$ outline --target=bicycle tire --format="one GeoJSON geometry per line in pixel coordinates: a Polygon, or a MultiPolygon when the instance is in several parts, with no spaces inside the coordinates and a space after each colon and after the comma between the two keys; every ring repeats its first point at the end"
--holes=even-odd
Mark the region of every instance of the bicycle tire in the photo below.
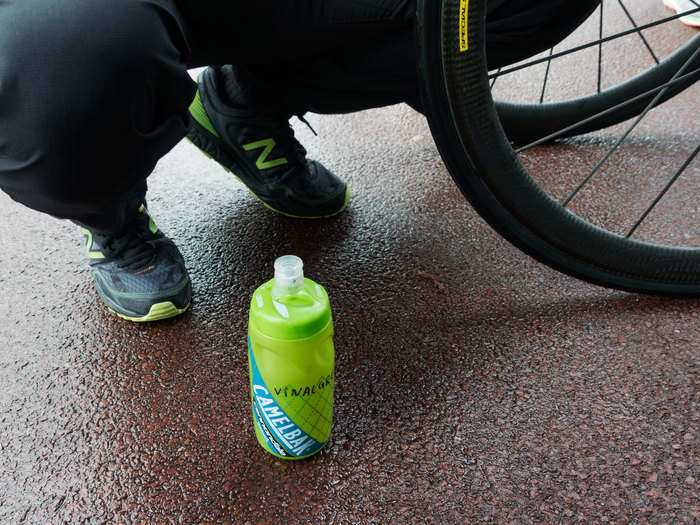
{"type": "MultiPolygon", "coordinates": [[[[676,71],[687,61],[700,46],[700,33],[658,64],[622,83],[597,93],[565,101],[539,104],[525,104],[496,101],[496,108],[503,127],[509,139],[517,144],[530,143],[567,128],[572,128],[567,132],[557,134],[557,138],[566,138],[591,132],[611,126],[637,116],[646,108],[656,95],[655,89],[671,80],[676,71]],[[638,96],[634,103],[614,109],[622,103],[638,96]],[[606,115],[594,117],[607,110],[612,110],[606,115]],[[573,125],[585,120],[588,121],[573,128],[573,125]]],[[[684,80],[669,87],[653,106],[657,106],[693,85],[700,77],[700,54],[693,61],[688,68],[689,73],[684,80]]]]}
{"type": "Polygon", "coordinates": [[[700,296],[700,249],[657,245],[619,236],[586,222],[562,206],[543,191],[520,163],[501,125],[490,90],[485,52],[485,26],[486,0],[419,0],[417,26],[423,102],[429,125],[439,151],[454,181],[476,210],[500,235],[530,256],[559,271],[594,284],[625,291],[668,296],[700,296]],[[467,35],[468,50],[461,50],[460,37],[467,35]]]}

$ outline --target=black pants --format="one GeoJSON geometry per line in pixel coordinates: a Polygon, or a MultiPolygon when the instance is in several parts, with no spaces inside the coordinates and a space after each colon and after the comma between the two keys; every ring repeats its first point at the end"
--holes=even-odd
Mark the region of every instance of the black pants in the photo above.
{"type": "MultiPolygon", "coordinates": [[[[414,36],[415,0],[62,0],[0,0],[0,187],[15,200],[37,210],[81,223],[97,230],[117,230],[123,227],[146,193],[146,179],[158,160],[185,136],[188,120],[187,109],[196,89],[186,69],[196,66],[233,63],[245,66],[271,90],[270,94],[296,112],[343,113],[406,101],[420,111],[414,36]]],[[[542,0],[490,0],[488,53],[491,66],[520,59],[523,46],[515,44],[519,36],[529,38],[529,54],[544,49],[568,31],[535,32],[542,0]]],[[[548,0],[552,7],[576,12],[567,17],[573,29],[597,1],[548,0]]]]}

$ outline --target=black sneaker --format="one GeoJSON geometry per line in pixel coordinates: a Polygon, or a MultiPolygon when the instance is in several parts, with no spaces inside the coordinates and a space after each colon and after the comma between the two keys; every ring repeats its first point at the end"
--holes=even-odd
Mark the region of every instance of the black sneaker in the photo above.
{"type": "Polygon", "coordinates": [[[350,190],[343,181],[318,162],[306,159],[306,151],[296,139],[289,122],[292,115],[277,108],[261,110],[259,104],[247,106],[245,100],[232,103],[230,97],[223,94],[223,82],[215,69],[209,67],[199,77],[197,94],[190,107],[192,119],[187,138],[207,155],[215,160],[229,171],[234,173],[263,204],[274,211],[296,218],[320,218],[333,216],[345,209],[350,197],[350,190]]]}
{"type": "Polygon", "coordinates": [[[142,204],[138,215],[122,235],[102,235],[83,228],[86,239],[86,247],[97,290],[109,309],[124,319],[137,322],[154,321],[179,315],[189,307],[192,293],[190,280],[181,255],[174,243],[160,232],[148,213],[146,207],[142,204]]]}

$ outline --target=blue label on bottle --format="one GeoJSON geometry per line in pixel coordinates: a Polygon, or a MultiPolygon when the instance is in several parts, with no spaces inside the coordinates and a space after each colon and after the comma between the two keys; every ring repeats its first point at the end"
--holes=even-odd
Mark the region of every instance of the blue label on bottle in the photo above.
{"type": "Polygon", "coordinates": [[[271,394],[262,378],[253,354],[251,341],[248,337],[249,349],[249,358],[251,366],[251,381],[254,422],[263,436],[270,450],[282,457],[300,457],[310,455],[320,450],[324,445],[314,439],[301,429],[282,409],[271,394]]]}

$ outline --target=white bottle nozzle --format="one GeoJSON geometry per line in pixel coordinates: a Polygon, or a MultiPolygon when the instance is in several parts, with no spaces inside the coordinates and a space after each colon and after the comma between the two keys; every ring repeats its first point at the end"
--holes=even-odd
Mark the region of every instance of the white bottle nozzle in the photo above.
{"type": "Polygon", "coordinates": [[[274,276],[274,283],[272,293],[273,297],[279,297],[285,295],[294,293],[304,288],[303,262],[299,257],[292,255],[286,255],[276,259],[274,266],[275,271],[274,276]]]}

